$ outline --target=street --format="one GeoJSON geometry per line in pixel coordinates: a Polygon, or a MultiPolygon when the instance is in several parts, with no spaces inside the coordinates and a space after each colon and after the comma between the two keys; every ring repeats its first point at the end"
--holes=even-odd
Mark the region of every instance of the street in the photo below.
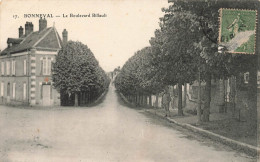
{"type": "Polygon", "coordinates": [[[132,109],[125,106],[120,102],[113,86],[110,86],[109,90],[103,102],[97,106],[91,107],[83,107],[73,108],[69,107],[41,108],[31,108],[0,106],[0,162],[11,161],[25,162],[44,161],[62,162],[87,161],[130,161],[146,161],[150,162],[157,161],[169,161],[173,162],[182,161],[192,161],[205,162],[209,161],[218,162],[229,162],[233,161],[238,162],[255,161],[255,159],[224,147],[217,147],[213,144],[211,145],[203,144],[203,139],[199,140],[193,140],[187,137],[188,133],[182,133],[180,128],[176,129],[163,124],[163,120],[156,124],[156,119],[153,119],[138,110],[132,109]]]}

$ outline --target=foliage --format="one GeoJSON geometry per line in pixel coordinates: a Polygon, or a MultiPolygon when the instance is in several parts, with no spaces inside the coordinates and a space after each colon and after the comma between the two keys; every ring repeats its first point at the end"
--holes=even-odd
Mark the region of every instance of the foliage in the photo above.
{"type": "Polygon", "coordinates": [[[232,55],[227,53],[223,54],[218,53],[217,51],[219,31],[219,9],[222,8],[245,9],[254,10],[259,10],[260,5],[259,1],[255,0],[249,0],[239,1],[234,3],[234,1],[217,0],[207,1],[209,0],[195,1],[184,0],[180,1],[176,0],[174,3],[180,11],[187,11],[192,13],[196,15],[200,24],[200,29],[203,37],[199,43],[201,44],[200,48],[202,52],[202,57],[206,59],[208,67],[203,68],[208,70],[204,72],[211,72],[212,76],[216,78],[225,78],[231,75],[237,75],[237,73],[250,69],[250,66],[238,66],[242,68],[237,68],[233,65],[242,64],[244,59],[248,59],[252,60],[256,59],[256,55],[238,55],[240,54],[232,55]]]}
{"type": "Polygon", "coordinates": [[[98,94],[102,93],[108,86],[109,80],[104,70],[100,67],[98,62],[89,48],[85,45],[79,42],[68,41],[63,47],[56,57],[56,62],[53,64],[52,75],[54,86],[56,89],[63,93],[70,94],[77,94],[80,92],[87,92],[92,93],[94,92],[98,94]]]}
{"type": "Polygon", "coordinates": [[[256,55],[233,55],[226,53],[218,53],[218,49],[219,9],[221,8],[258,9],[260,3],[256,1],[241,1],[237,3],[230,1],[214,0],[210,1],[206,0],[199,1],[177,0],[167,8],[163,8],[164,16],[160,20],[160,29],[155,30],[155,36],[150,39],[151,46],[144,48],[138,52],[126,62],[122,69],[121,73],[117,76],[115,81],[116,87],[120,92],[130,95],[134,95],[143,92],[153,94],[160,91],[164,87],[168,85],[175,85],[178,83],[182,85],[185,83],[191,83],[197,79],[199,70],[201,80],[206,81],[206,87],[207,95],[204,114],[207,122],[209,114],[211,81],[212,77],[216,79],[225,79],[233,75],[237,75],[242,72],[246,72],[251,68],[249,63],[256,59],[256,55]]]}
{"type": "Polygon", "coordinates": [[[160,84],[155,78],[154,73],[154,69],[150,62],[151,60],[151,56],[150,58],[151,52],[152,52],[150,47],[146,47],[141,50],[136,52],[134,56],[133,56],[126,62],[121,71],[117,76],[115,80],[115,85],[117,89],[118,90],[123,93],[127,95],[135,95],[139,93],[152,94],[156,93],[156,92],[161,85],[160,84]]]}

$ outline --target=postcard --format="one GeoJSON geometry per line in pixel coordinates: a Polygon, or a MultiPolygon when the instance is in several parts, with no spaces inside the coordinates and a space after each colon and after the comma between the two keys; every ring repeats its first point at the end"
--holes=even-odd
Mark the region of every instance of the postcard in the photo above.
{"type": "Polygon", "coordinates": [[[259,64],[260,43],[259,24],[260,0],[213,0],[209,1],[183,0],[59,0],[0,0],[0,162],[159,162],[202,162],[228,162],[233,161],[250,162],[259,160],[259,136],[260,74],[259,64]]]}

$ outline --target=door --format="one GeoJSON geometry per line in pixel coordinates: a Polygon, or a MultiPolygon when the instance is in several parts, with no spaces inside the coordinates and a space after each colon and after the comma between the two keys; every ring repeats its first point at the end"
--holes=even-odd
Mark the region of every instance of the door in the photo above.
{"type": "Polygon", "coordinates": [[[43,96],[42,101],[42,105],[45,106],[49,106],[51,103],[51,99],[50,94],[51,96],[51,90],[50,92],[51,85],[43,85],[42,88],[42,98],[43,96]]]}

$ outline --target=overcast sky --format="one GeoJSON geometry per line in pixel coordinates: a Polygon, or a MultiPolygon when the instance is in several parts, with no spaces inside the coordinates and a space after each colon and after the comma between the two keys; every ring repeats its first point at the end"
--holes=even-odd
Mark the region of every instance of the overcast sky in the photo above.
{"type": "Polygon", "coordinates": [[[18,28],[22,25],[24,29],[25,22],[30,20],[34,25],[34,32],[39,30],[38,18],[24,18],[24,14],[51,14],[55,17],[47,19],[48,23],[48,27],[53,26],[54,22],[57,30],[62,38],[62,31],[65,27],[68,32],[68,36],[69,40],[80,41],[88,46],[92,51],[102,67],[106,71],[110,71],[118,66],[122,66],[128,58],[132,56],[137,50],[149,45],[149,41],[150,37],[154,36],[154,30],[159,28],[159,17],[163,16],[161,8],[169,5],[167,0],[100,0],[78,1],[65,0],[61,1],[56,0],[40,0],[36,1],[22,0],[2,0],[0,11],[0,40],[1,38],[0,47],[1,51],[7,46],[6,42],[8,37],[18,38],[18,28]],[[108,17],[100,18],[95,17],[85,18],[62,18],[63,14],[68,15],[71,13],[74,14],[91,14],[93,13],[106,14],[108,17]],[[17,15],[20,17],[14,20],[13,15],[17,15]],[[56,17],[58,15],[62,17],[56,17]]]}

